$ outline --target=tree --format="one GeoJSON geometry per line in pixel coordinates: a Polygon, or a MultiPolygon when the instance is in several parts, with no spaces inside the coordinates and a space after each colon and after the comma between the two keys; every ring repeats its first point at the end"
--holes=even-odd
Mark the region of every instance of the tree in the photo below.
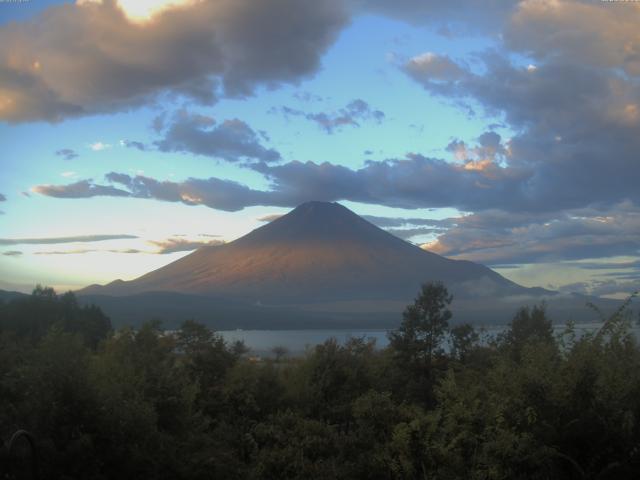
{"type": "Polygon", "coordinates": [[[441,352],[440,345],[448,329],[448,322],[452,316],[449,306],[452,300],[452,296],[441,282],[429,282],[422,285],[420,293],[413,303],[406,308],[403,314],[403,320],[399,329],[389,333],[390,346],[408,361],[421,363],[428,367],[432,364],[434,356],[441,352]]]}
{"type": "Polygon", "coordinates": [[[455,326],[451,330],[451,354],[456,358],[462,362],[466,360],[473,347],[477,344],[479,337],[473,326],[467,323],[466,323],[455,326]]]}
{"type": "Polygon", "coordinates": [[[280,345],[273,347],[271,351],[273,354],[275,358],[275,362],[278,363],[289,354],[289,350],[285,347],[280,345]]]}
{"type": "Polygon", "coordinates": [[[518,358],[525,344],[530,343],[544,343],[548,344],[553,342],[553,329],[551,320],[547,317],[545,304],[532,306],[534,308],[524,307],[520,308],[510,323],[509,328],[504,334],[503,338],[508,346],[511,347],[514,356],[518,358]]]}

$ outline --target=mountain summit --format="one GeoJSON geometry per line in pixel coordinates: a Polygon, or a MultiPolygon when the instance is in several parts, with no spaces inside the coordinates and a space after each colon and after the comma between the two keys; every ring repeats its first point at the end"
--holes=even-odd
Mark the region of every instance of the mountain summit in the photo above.
{"type": "Polygon", "coordinates": [[[426,280],[442,280],[455,294],[464,296],[519,293],[528,290],[513,283],[486,267],[472,262],[451,260],[429,252],[396,237],[370,223],[340,204],[314,201],[302,204],[287,214],[230,243],[216,246],[205,246],[170,264],[131,281],[117,281],[103,287],[93,286],[83,290],[81,294],[96,293],[110,295],[125,295],[163,291],[222,297],[260,304],[297,304],[321,302],[375,300],[410,300],[426,280]]]}

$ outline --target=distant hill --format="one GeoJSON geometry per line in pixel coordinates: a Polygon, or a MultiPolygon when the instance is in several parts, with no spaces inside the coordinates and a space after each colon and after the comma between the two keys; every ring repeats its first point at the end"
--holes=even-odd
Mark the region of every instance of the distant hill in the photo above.
{"type": "Polygon", "coordinates": [[[0,290],[0,301],[4,302],[8,302],[17,298],[21,298],[29,296],[28,295],[20,292],[10,291],[0,290]]]}

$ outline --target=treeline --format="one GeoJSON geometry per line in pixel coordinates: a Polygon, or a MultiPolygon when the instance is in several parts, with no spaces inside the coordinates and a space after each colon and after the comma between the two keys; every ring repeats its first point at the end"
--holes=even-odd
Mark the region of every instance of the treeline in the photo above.
{"type": "Polygon", "coordinates": [[[390,333],[390,346],[380,350],[368,339],[353,339],[342,345],[331,339],[298,358],[288,358],[281,349],[275,359],[253,362],[242,344],[230,344],[201,324],[187,320],[178,331],[166,333],[156,321],[137,329],[111,330],[108,320],[97,307],[80,307],[72,294],[57,296],[52,290],[39,288],[29,298],[0,305],[0,436],[4,441],[19,428],[33,433],[39,452],[41,478],[52,479],[512,479],[639,479],[640,465],[640,348],[630,331],[631,319],[623,307],[604,323],[599,331],[579,336],[570,324],[562,335],[555,336],[543,307],[522,308],[502,335],[484,342],[469,324],[451,328],[450,297],[442,284],[426,284],[412,305],[405,310],[400,328],[390,333]]]}

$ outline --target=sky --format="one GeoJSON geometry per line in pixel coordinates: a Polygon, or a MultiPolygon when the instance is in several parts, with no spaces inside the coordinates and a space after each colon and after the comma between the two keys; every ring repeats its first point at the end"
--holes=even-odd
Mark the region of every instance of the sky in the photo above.
{"type": "Polygon", "coordinates": [[[28,291],[38,282],[62,290],[136,277],[178,259],[202,245],[229,242],[308,200],[337,201],[396,235],[441,255],[483,263],[522,285],[621,298],[640,288],[640,3],[607,1],[387,0],[99,0],[31,0],[0,3],[0,289],[28,291]]]}

